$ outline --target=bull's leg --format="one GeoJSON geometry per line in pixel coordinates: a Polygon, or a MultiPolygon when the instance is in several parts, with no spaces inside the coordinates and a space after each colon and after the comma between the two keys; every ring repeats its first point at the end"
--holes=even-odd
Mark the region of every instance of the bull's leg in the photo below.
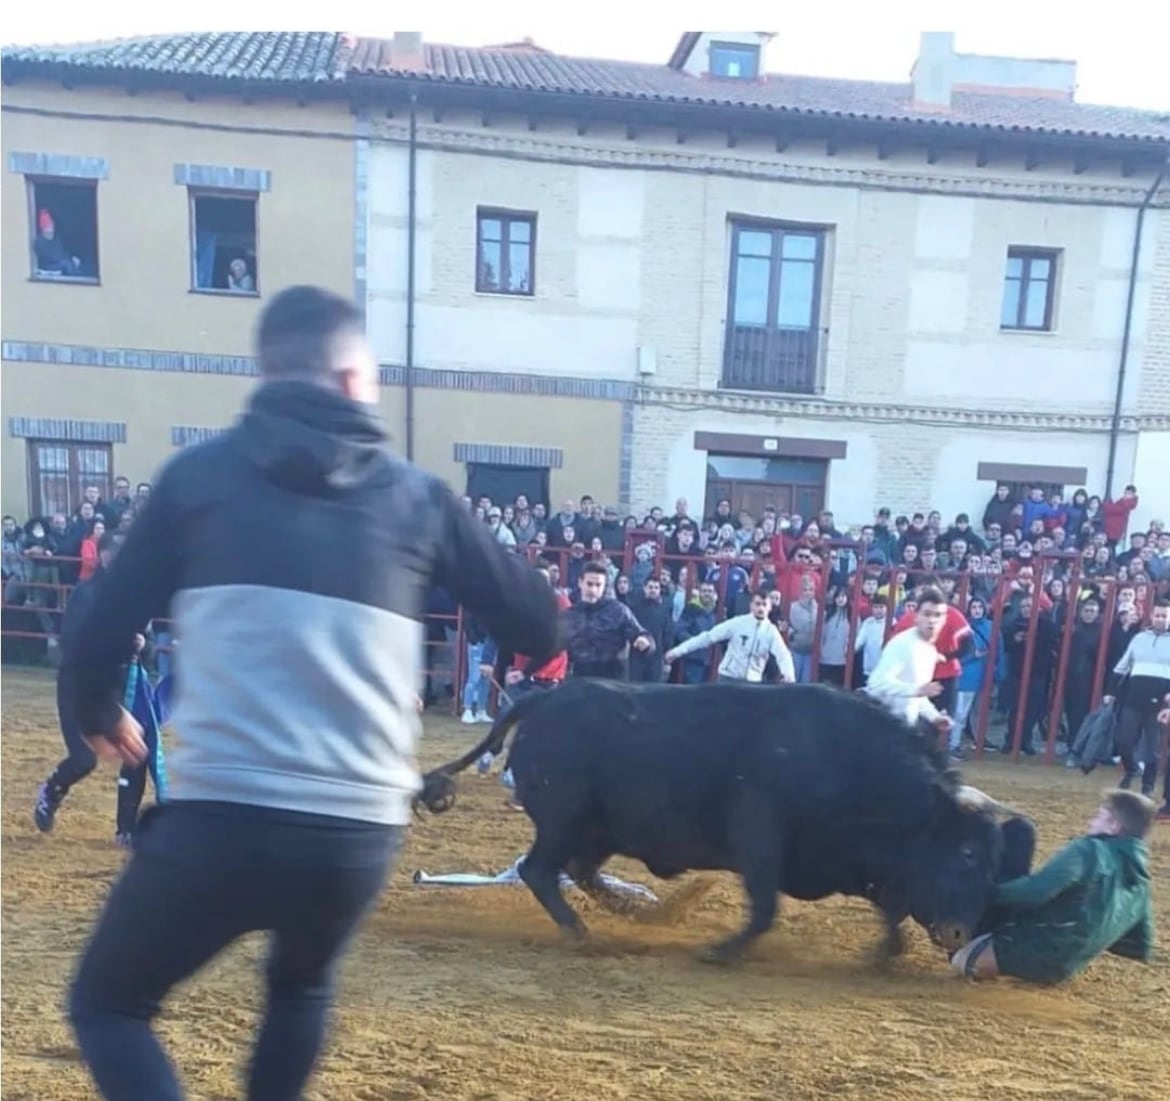
{"type": "Polygon", "coordinates": [[[534,845],[519,867],[519,875],[563,932],[579,940],[585,936],[586,929],[582,921],[569,905],[561,893],[559,879],[561,871],[572,857],[563,848],[538,833],[534,845]]]}
{"type": "Polygon", "coordinates": [[[907,909],[902,901],[887,891],[880,891],[871,899],[879,911],[883,922],[884,932],[883,937],[874,950],[872,958],[875,965],[879,967],[885,967],[905,952],[907,945],[906,937],[902,925],[907,915],[907,909]]]}
{"type": "Polygon", "coordinates": [[[699,957],[705,962],[725,964],[736,961],[751,943],[772,927],[776,916],[781,878],[783,846],[779,827],[769,801],[764,794],[750,789],[741,792],[732,809],[729,837],[749,902],[749,918],[744,928],[738,933],[703,950],[699,957]]]}
{"type": "Polygon", "coordinates": [[[641,904],[635,899],[611,888],[600,879],[600,863],[590,859],[580,858],[570,861],[565,870],[574,883],[592,899],[610,912],[622,915],[628,915],[635,912],[641,908],[641,904]]]}

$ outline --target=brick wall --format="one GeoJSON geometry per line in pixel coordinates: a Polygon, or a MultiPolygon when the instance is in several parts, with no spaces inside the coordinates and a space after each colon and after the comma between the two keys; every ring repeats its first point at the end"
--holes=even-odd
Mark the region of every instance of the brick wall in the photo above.
{"type": "Polygon", "coordinates": [[[1146,316],[1148,320],[1144,333],[1138,333],[1143,339],[1138,404],[1140,413],[1170,415],[1170,209],[1150,210],[1146,222],[1153,222],[1153,231],[1147,237],[1150,247],[1151,287],[1146,316]]]}

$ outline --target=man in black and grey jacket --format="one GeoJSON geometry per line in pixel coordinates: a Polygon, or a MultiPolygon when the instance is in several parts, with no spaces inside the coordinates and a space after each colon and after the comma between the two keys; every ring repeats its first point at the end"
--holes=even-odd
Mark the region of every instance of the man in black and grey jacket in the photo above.
{"type": "MultiPolygon", "coordinates": [[[[1121,788],[1130,788],[1139,773],[1139,763],[1144,764],[1141,779],[1142,794],[1152,798],[1157,781],[1162,737],[1158,722],[1158,715],[1170,690],[1170,599],[1159,598],[1152,609],[1150,627],[1134,636],[1114,669],[1114,675],[1123,678],[1118,696],[1121,707],[1118,719],[1116,739],[1124,770],[1121,788]]],[[[1170,802],[1170,772],[1163,795],[1170,802]]]]}
{"type": "Polygon", "coordinates": [[[620,680],[623,676],[621,653],[628,643],[636,653],[653,652],[654,642],[627,606],[606,595],[607,575],[605,567],[592,560],[584,565],[579,580],[580,601],[564,612],[564,634],[572,676],[620,680]]]}
{"type": "Polygon", "coordinates": [[[173,720],[180,740],[168,759],[169,800],[144,814],[128,866],[109,898],[70,992],[70,1018],[101,1095],[112,1101],[178,1101],[182,1092],[150,1026],[165,996],[239,936],[261,930],[273,933],[266,1013],[250,1068],[247,1097],[299,1097],[322,1044],[338,960],[387,880],[421,782],[414,761],[426,591],[437,583],[477,614],[498,641],[529,654],[551,656],[557,648],[557,607],[548,583],[492,539],[439,480],[390,455],[384,428],[376,417],[377,373],[357,309],[317,287],[292,287],[275,296],[261,318],[257,339],[261,381],[240,421],[222,436],[178,454],[164,469],[77,632],[71,694],[82,731],[99,756],[137,763],[146,756],[141,730],[118,703],[116,681],[142,622],[170,616],[184,650],[173,720]]]}

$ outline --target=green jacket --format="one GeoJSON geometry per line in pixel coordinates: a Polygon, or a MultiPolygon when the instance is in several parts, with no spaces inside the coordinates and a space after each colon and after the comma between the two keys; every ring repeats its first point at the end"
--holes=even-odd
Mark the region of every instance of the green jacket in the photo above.
{"type": "Polygon", "coordinates": [[[1104,951],[1147,962],[1152,956],[1153,924],[1147,848],[1143,840],[1131,837],[1085,836],[1066,845],[1038,872],[998,885],[993,903],[1010,908],[1007,918],[994,929],[994,948],[1000,973],[1039,983],[1057,983],[1075,976],[1104,951]]]}

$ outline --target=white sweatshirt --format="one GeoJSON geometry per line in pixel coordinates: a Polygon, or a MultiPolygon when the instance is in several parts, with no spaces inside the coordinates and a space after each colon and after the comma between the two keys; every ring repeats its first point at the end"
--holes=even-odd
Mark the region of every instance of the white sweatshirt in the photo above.
{"type": "Polygon", "coordinates": [[[718,670],[722,676],[754,683],[760,683],[769,655],[775,656],[783,681],[794,684],[796,678],[793,660],[788,648],[775,625],[768,619],[758,620],[750,613],[728,619],[708,631],[696,635],[673,648],[672,655],[681,656],[721,642],[729,643],[718,670]]]}
{"type": "Polygon", "coordinates": [[[929,698],[916,695],[919,689],[932,681],[935,668],[941,659],[934,645],[922,639],[915,628],[895,635],[885,647],[876,666],[869,675],[864,691],[887,707],[891,712],[913,726],[920,717],[932,723],[939,718],[939,713],[929,698]]]}

